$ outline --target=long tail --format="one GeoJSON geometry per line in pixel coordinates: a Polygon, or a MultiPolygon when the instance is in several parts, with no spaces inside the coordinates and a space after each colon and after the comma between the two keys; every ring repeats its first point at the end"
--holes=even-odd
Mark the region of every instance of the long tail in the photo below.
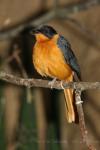
{"type": "Polygon", "coordinates": [[[75,122],[75,113],[73,101],[74,101],[74,96],[73,89],[64,89],[65,98],[66,112],[66,116],[69,123],[75,122]]]}
{"type": "MultiPolygon", "coordinates": [[[[79,121],[79,119],[76,106],[75,103],[75,94],[73,89],[64,89],[65,100],[66,112],[66,116],[69,123],[75,122],[76,123],[80,122],[79,121]]],[[[74,80],[74,76],[72,73],[71,76],[66,80],[69,81],[70,81],[70,82],[74,80]]]]}

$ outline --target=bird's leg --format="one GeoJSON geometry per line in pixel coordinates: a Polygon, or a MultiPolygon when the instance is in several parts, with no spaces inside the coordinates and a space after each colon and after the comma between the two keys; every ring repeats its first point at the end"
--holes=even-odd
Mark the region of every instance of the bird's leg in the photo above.
{"type": "Polygon", "coordinates": [[[53,80],[48,83],[51,87],[51,89],[52,89],[55,82],[57,78],[55,78],[57,77],[53,78],[53,80]]]}

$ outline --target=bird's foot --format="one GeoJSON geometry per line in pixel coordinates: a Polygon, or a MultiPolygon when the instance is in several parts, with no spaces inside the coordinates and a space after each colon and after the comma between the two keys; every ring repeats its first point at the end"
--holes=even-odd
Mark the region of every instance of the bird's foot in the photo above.
{"type": "Polygon", "coordinates": [[[63,85],[63,81],[61,81],[60,84],[62,89],[64,90],[65,89],[63,85]]]}
{"type": "Polygon", "coordinates": [[[52,89],[55,82],[57,78],[54,78],[53,80],[48,83],[48,85],[52,86],[51,87],[51,89],[52,89]]]}
{"type": "Polygon", "coordinates": [[[77,100],[76,105],[82,104],[84,102],[81,100],[79,101],[78,102],[77,100]]]}

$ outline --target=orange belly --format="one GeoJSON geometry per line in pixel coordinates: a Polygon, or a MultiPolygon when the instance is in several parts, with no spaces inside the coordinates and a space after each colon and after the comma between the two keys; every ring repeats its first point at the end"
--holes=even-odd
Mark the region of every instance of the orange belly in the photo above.
{"type": "Polygon", "coordinates": [[[36,69],[38,73],[42,75],[43,76],[48,76],[53,78],[55,77],[59,79],[60,80],[65,80],[70,77],[71,74],[72,76],[72,71],[69,65],[67,64],[61,51],[58,47],[57,49],[56,42],[54,45],[54,42],[50,41],[51,42],[42,43],[44,42],[38,43],[37,42],[33,50],[33,62],[36,69]]]}

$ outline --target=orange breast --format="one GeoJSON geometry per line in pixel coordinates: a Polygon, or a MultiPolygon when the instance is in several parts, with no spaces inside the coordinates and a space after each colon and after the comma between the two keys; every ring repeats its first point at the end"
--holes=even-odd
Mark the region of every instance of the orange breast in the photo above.
{"type": "Polygon", "coordinates": [[[44,42],[38,42],[36,43],[34,48],[33,51],[33,62],[36,69],[38,73],[39,73],[43,76],[55,77],[61,80],[65,80],[70,77],[71,74],[72,76],[72,71],[69,65],[67,64],[61,51],[57,46],[56,44],[56,40],[52,39],[53,40],[48,40],[44,42]]]}

